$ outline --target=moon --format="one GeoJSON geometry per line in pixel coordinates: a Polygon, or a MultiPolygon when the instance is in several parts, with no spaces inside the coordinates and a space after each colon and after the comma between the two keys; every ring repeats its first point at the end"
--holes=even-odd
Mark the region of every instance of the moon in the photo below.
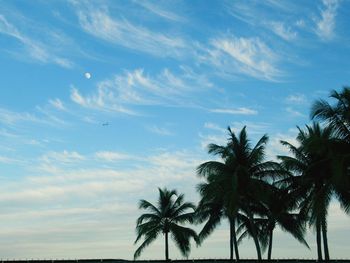
{"type": "Polygon", "coordinates": [[[91,74],[88,72],[87,71],[84,75],[86,79],[90,79],[91,78],[91,74]]]}

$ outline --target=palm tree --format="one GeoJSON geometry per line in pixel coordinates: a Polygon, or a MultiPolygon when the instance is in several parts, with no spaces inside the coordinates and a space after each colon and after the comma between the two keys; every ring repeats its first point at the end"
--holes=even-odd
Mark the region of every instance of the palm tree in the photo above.
{"type": "Polygon", "coordinates": [[[318,119],[326,122],[328,125],[332,126],[335,131],[339,137],[350,143],[350,88],[345,86],[340,93],[335,90],[331,91],[330,97],[336,100],[336,104],[332,106],[327,101],[323,100],[319,100],[314,103],[311,109],[311,115],[310,113],[312,119],[318,119]]]}
{"type": "MultiPolygon", "coordinates": [[[[226,186],[230,186],[224,182],[219,180],[213,181],[209,178],[208,180],[212,182],[203,183],[198,185],[197,189],[202,197],[198,205],[196,214],[197,220],[200,223],[206,222],[204,226],[199,235],[199,239],[200,243],[210,235],[213,231],[221,222],[222,218],[227,218],[229,222],[230,232],[230,259],[233,260],[233,247],[235,251],[236,260],[239,261],[239,254],[237,242],[236,238],[235,225],[235,218],[236,208],[234,203],[236,199],[234,196],[236,191],[230,191],[229,187],[223,187],[226,186]]],[[[233,186],[234,190],[236,188],[233,186]]]]}
{"type": "Polygon", "coordinates": [[[323,121],[328,125],[333,128],[335,136],[339,139],[337,143],[333,145],[333,155],[332,162],[333,182],[334,186],[337,190],[336,193],[344,210],[348,213],[350,213],[350,139],[350,88],[345,86],[341,92],[333,90],[330,95],[331,98],[336,100],[336,104],[331,105],[324,100],[319,100],[314,103],[311,110],[311,117],[314,119],[318,119],[323,121]]]}
{"type": "Polygon", "coordinates": [[[271,190],[266,192],[266,197],[260,208],[259,214],[263,216],[263,218],[259,218],[259,222],[261,231],[261,243],[268,245],[268,254],[267,259],[271,261],[272,252],[273,236],[273,232],[276,226],[278,225],[285,231],[289,233],[300,242],[309,248],[307,243],[304,238],[305,230],[305,219],[302,214],[295,212],[297,208],[298,203],[296,198],[291,194],[289,194],[287,189],[282,189],[271,186],[271,190]]]}
{"type": "Polygon", "coordinates": [[[322,260],[322,251],[321,244],[323,238],[324,254],[325,259],[329,261],[329,253],[327,237],[327,219],[328,209],[331,198],[335,195],[340,201],[345,211],[349,211],[350,203],[342,193],[338,191],[336,183],[337,179],[333,170],[333,157],[339,141],[334,135],[334,131],[331,126],[323,128],[316,122],[311,126],[306,125],[306,130],[302,130],[298,126],[299,132],[297,139],[299,146],[295,146],[282,140],[282,144],[288,147],[290,151],[294,156],[293,157],[285,156],[278,156],[282,161],[282,165],[289,170],[295,175],[283,181],[289,185],[288,189],[291,193],[300,198],[300,210],[303,215],[307,215],[310,226],[315,226],[316,230],[316,235],[318,260],[322,260]]]}
{"type": "Polygon", "coordinates": [[[267,134],[263,136],[253,148],[247,138],[246,127],[243,128],[237,137],[233,131],[228,126],[229,136],[227,145],[223,146],[212,144],[208,146],[210,154],[218,155],[224,162],[210,161],[201,164],[197,169],[197,173],[207,181],[197,187],[202,198],[198,207],[200,221],[206,223],[199,235],[201,241],[209,235],[220,222],[223,217],[228,218],[230,225],[230,258],[233,259],[233,246],[235,247],[236,257],[239,260],[238,247],[236,237],[235,224],[238,211],[243,210],[246,214],[251,224],[252,234],[256,248],[258,259],[262,260],[260,245],[258,239],[256,226],[254,224],[253,211],[250,210],[249,204],[253,204],[263,197],[263,190],[268,183],[262,179],[278,174],[277,164],[273,162],[264,162],[265,150],[265,146],[268,140],[267,134]]]}
{"type": "Polygon", "coordinates": [[[140,200],[139,204],[139,208],[147,211],[138,218],[136,227],[137,237],[135,241],[135,245],[144,235],[144,241],[134,253],[134,259],[138,258],[144,249],[150,244],[151,244],[162,232],[165,238],[165,259],[169,261],[169,254],[168,241],[169,233],[182,254],[187,257],[190,251],[190,239],[192,238],[197,242],[198,240],[195,231],[189,228],[182,226],[185,223],[193,223],[194,219],[194,215],[195,205],[189,202],[184,202],[184,195],[182,194],[178,195],[175,190],[168,191],[166,188],[162,189],[158,188],[159,194],[157,205],[154,205],[145,200],[140,200]]]}

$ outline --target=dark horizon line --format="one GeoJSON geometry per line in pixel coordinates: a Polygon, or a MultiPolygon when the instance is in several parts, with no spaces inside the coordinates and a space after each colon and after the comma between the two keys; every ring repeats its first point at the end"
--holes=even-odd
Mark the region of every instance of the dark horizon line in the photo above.
{"type": "MultiPolygon", "coordinates": [[[[211,259],[199,259],[201,258],[195,259],[176,259],[167,261],[163,259],[148,259],[138,260],[118,259],[114,259],[108,258],[104,259],[96,258],[91,258],[89,259],[17,259],[1,259],[1,263],[23,263],[30,262],[51,263],[56,262],[65,263],[88,262],[108,262],[110,263],[114,262],[116,263],[121,262],[125,263],[126,262],[141,262],[139,263],[148,262],[170,262],[168,261],[177,262],[210,262],[232,262],[229,258],[219,259],[215,258],[211,259]]],[[[269,260],[265,259],[262,259],[261,262],[283,262],[287,263],[294,262],[326,262],[325,260],[318,261],[317,259],[309,259],[287,258],[281,258],[279,259],[273,259],[269,260]]],[[[346,263],[350,263],[350,259],[340,259],[334,258],[336,259],[331,259],[327,261],[327,262],[331,262],[335,263],[337,262],[346,263]]],[[[258,259],[240,259],[239,262],[259,262],[258,259]]],[[[237,262],[235,259],[233,261],[237,262]]]]}

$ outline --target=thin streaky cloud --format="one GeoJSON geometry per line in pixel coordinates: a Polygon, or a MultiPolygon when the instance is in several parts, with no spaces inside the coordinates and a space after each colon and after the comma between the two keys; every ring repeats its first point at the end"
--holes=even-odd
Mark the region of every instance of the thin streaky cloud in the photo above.
{"type": "Polygon", "coordinates": [[[217,124],[211,122],[208,122],[204,123],[204,128],[218,131],[223,131],[224,129],[217,124]]]}
{"type": "Polygon", "coordinates": [[[125,18],[117,18],[111,15],[107,7],[92,7],[88,5],[76,5],[76,10],[80,25],[83,31],[93,36],[114,44],[117,44],[126,48],[140,51],[148,53],[152,55],[163,57],[180,57],[188,54],[191,50],[185,40],[167,33],[160,33],[149,29],[144,26],[138,25],[135,24],[125,18]]]}
{"type": "Polygon", "coordinates": [[[112,151],[100,151],[95,153],[95,158],[102,161],[111,162],[134,159],[133,158],[131,155],[123,153],[112,151]]]}
{"type": "Polygon", "coordinates": [[[297,33],[297,32],[293,30],[290,26],[286,26],[283,22],[269,22],[268,25],[274,33],[283,39],[287,41],[291,41],[296,39],[298,34],[297,33]]]}
{"type": "Polygon", "coordinates": [[[211,109],[210,111],[214,113],[228,114],[237,115],[255,115],[259,113],[255,110],[248,108],[244,107],[240,107],[238,108],[223,108],[211,109]]]}
{"type": "Polygon", "coordinates": [[[184,22],[186,19],[175,13],[167,9],[163,8],[158,4],[160,3],[155,4],[150,1],[135,1],[136,3],[140,5],[146,9],[150,12],[168,20],[174,21],[177,22],[184,22]]]}
{"type": "Polygon", "coordinates": [[[4,15],[0,14],[0,33],[4,34],[13,38],[20,42],[24,48],[26,52],[20,52],[22,56],[28,56],[36,61],[43,63],[49,63],[58,65],[65,68],[72,68],[74,65],[74,63],[68,59],[60,56],[55,55],[52,51],[52,49],[42,42],[36,40],[31,38],[27,35],[23,33],[14,25],[9,22],[4,15]]]}
{"type": "Polygon", "coordinates": [[[53,107],[59,110],[65,111],[66,109],[63,102],[60,99],[56,98],[54,99],[50,99],[49,102],[53,107]]]}
{"type": "Polygon", "coordinates": [[[170,130],[169,129],[164,127],[160,127],[156,125],[151,125],[153,126],[147,126],[147,130],[155,134],[156,134],[164,136],[169,136],[174,135],[174,132],[170,130]]]}
{"type": "Polygon", "coordinates": [[[125,71],[110,78],[97,83],[95,91],[86,95],[82,94],[77,88],[72,87],[71,92],[71,100],[82,107],[99,110],[112,111],[118,112],[123,114],[138,115],[138,113],[132,108],[136,106],[150,106],[154,105],[163,106],[177,106],[188,107],[195,106],[196,102],[192,95],[200,92],[204,92],[212,87],[211,83],[204,77],[195,73],[189,69],[182,67],[180,73],[175,73],[166,68],[157,74],[153,75],[148,74],[142,69],[137,69],[130,71],[125,71]]]}
{"type": "Polygon", "coordinates": [[[40,157],[40,160],[46,163],[53,163],[57,162],[61,164],[66,164],[79,162],[84,160],[87,158],[75,151],[69,151],[65,150],[61,152],[56,152],[52,151],[47,153],[44,155],[40,157]]]}
{"type": "Polygon", "coordinates": [[[291,107],[288,107],[285,109],[287,113],[289,113],[290,116],[295,117],[306,117],[306,115],[298,111],[291,107]]]}
{"type": "Polygon", "coordinates": [[[244,75],[254,78],[267,81],[277,81],[286,74],[279,68],[279,55],[271,49],[258,37],[252,38],[238,37],[234,35],[226,37],[215,38],[211,40],[211,47],[206,50],[207,54],[202,57],[203,60],[214,65],[217,69],[229,74],[233,74],[237,75],[237,72],[244,75]]]}
{"type": "Polygon", "coordinates": [[[304,104],[308,101],[307,100],[304,94],[292,94],[290,95],[285,99],[286,103],[293,104],[304,104]]]}
{"type": "Polygon", "coordinates": [[[0,108],[0,122],[9,125],[13,125],[17,123],[23,122],[40,123],[46,123],[46,121],[38,117],[37,116],[27,112],[17,112],[9,110],[4,108],[0,108]]]}

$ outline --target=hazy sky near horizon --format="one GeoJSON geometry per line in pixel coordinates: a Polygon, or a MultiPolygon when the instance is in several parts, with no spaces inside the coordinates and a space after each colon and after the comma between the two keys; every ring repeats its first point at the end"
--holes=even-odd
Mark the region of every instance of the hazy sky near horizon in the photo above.
{"type": "MultiPolygon", "coordinates": [[[[298,1],[256,0],[242,1],[42,1],[0,0],[0,258],[120,258],[131,259],[135,248],[135,222],[140,213],[137,208],[138,200],[143,198],[155,203],[158,194],[157,187],[175,188],[185,194],[187,200],[195,202],[199,199],[194,187],[200,181],[195,172],[196,166],[214,157],[207,155],[207,143],[225,144],[228,125],[238,132],[245,125],[253,143],[266,132],[270,137],[267,152],[268,159],[287,151],[278,142],[282,139],[295,144],[296,127],[309,123],[309,107],[316,98],[327,98],[331,89],[339,89],[349,84],[350,68],[350,0],[298,1]]],[[[339,208],[338,203],[333,202],[329,212],[329,244],[331,258],[349,258],[350,220],[339,208]]],[[[292,238],[278,230],[274,240],[273,256],[283,258],[316,258],[315,239],[311,230],[307,237],[311,250],[304,247],[292,238]]],[[[229,258],[228,227],[224,222],[200,248],[193,247],[190,258],[229,258]]],[[[159,239],[145,251],[141,258],[163,258],[163,239],[159,239]]],[[[242,257],[256,258],[253,242],[246,240],[240,246],[242,257]]],[[[182,258],[172,246],[170,258],[182,258]]]]}

